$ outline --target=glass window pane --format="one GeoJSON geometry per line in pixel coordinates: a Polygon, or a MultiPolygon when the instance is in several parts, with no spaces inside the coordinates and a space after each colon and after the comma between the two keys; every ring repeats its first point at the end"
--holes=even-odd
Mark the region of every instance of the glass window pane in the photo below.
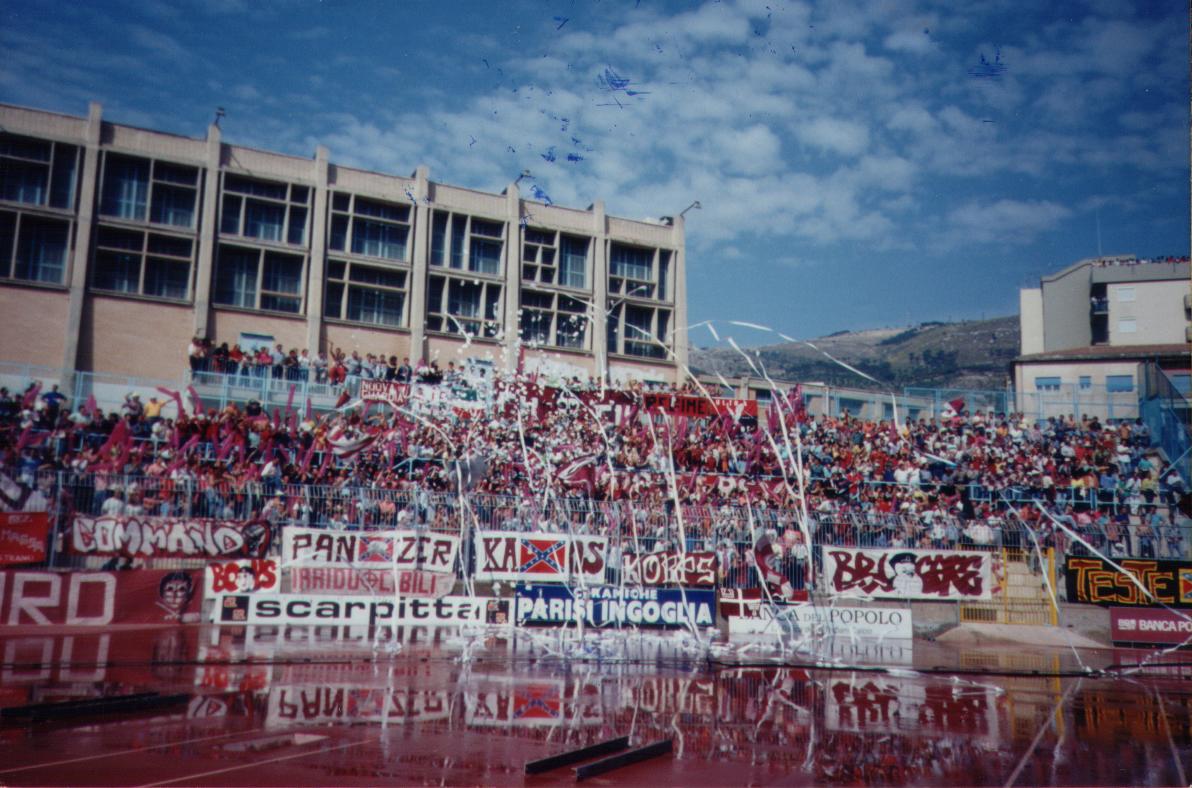
{"type": "Polygon", "coordinates": [[[0,277],[6,277],[10,275],[13,250],[16,238],[16,213],[0,211],[0,277]]]}
{"type": "Polygon", "coordinates": [[[290,217],[287,240],[289,244],[301,245],[305,244],[306,230],[307,209],[303,207],[291,206],[289,210],[290,217]]]}
{"type": "Polygon", "coordinates": [[[366,266],[354,265],[350,272],[350,280],[355,283],[375,285],[383,287],[398,288],[404,288],[405,276],[404,272],[366,266]]]}
{"type": "Polygon", "coordinates": [[[339,251],[345,251],[349,218],[345,215],[333,215],[329,240],[329,248],[339,251]]]}
{"type": "Polygon", "coordinates": [[[46,165],[0,158],[0,199],[40,205],[45,203],[49,170],[46,165]]]}
{"type": "Polygon", "coordinates": [[[309,196],[309,187],[297,185],[291,185],[290,201],[302,205],[308,204],[309,196]]]}
{"type": "Polygon", "coordinates": [[[141,255],[132,253],[98,250],[95,257],[95,270],[93,276],[93,286],[98,289],[128,293],[138,293],[140,286],[140,273],[141,255]]]}
{"type": "Polygon", "coordinates": [[[352,252],[356,254],[398,260],[405,260],[408,227],[404,225],[396,225],[353,218],[352,252]]]}
{"type": "Polygon", "coordinates": [[[153,200],[150,220],[155,223],[164,224],[188,228],[193,226],[196,191],[191,188],[155,184],[153,191],[153,200]]]}
{"type": "Polygon", "coordinates": [[[328,262],[328,278],[338,280],[342,280],[345,278],[346,262],[333,260],[328,262]]]}
{"type": "Polygon", "coordinates": [[[154,180],[185,186],[195,186],[197,182],[198,168],[158,161],[154,166],[154,180]]]}
{"type": "Polygon", "coordinates": [[[492,241],[473,238],[470,245],[470,253],[469,270],[474,272],[495,275],[500,273],[500,268],[502,245],[500,241],[492,241]]]}
{"type": "Polygon", "coordinates": [[[453,315],[469,317],[478,317],[480,313],[480,302],[482,286],[461,280],[451,279],[448,290],[448,312],[453,315]]]}
{"type": "Polygon", "coordinates": [[[45,162],[49,162],[51,158],[51,143],[43,140],[4,134],[0,134],[0,156],[19,158],[45,162]]]}
{"type": "Polygon", "coordinates": [[[148,251],[155,254],[186,258],[191,258],[192,244],[191,239],[149,234],[148,251]]]}
{"type": "Polygon", "coordinates": [[[302,258],[274,253],[266,253],[265,260],[262,290],[278,293],[301,294],[302,258]]]}
{"type": "Polygon", "coordinates": [[[617,244],[612,244],[610,256],[610,275],[634,279],[642,281],[651,281],[652,251],[648,249],[617,244]]]}
{"type": "Polygon", "coordinates": [[[186,262],[149,257],[146,262],[144,290],[145,295],[150,295],[164,298],[187,299],[190,270],[190,264],[186,262]]]}
{"type": "Polygon", "coordinates": [[[64,277],[66,256],[69,245],[69,227],[67,223],[24,216],[21,221],[16,260],[13,277],[25,280],[60,284],[64,277]]]}
{"type": "Polygon", "coordinates": [[[406,222],[408,215],[408,206],[390,204],[364,198],[356,197],[355,214],[399,222],[406,222]]]}
{"type": "Polygon", "coordinates": [[[143,250],[144,240],[144,233],[140,232],[100,226],[97,231],[96,242],[99,247],[128,250],[139,252],[143,250]]]}
{"type": "Polygon", "coordinates": [[[221,247],[216,278],[215,302],[246,308],[255,308],[259,256],[258,252],[227,247],[221,247]]]}
{"type": "Polygon", "coordinates": [[[234,192],[248,195],[264,197],[285,202],[287,196],[287,184],[258,180],[234,174],[226,174],[224,184],[224,190],[228,192],[234,192]]]}
{"type": "Polygon", "coordinates": [[[329,282],[326,287],[324,299],[324,315],[327,317],[340,318],[342,311],[342,302],[345,284],[338,282],[329,282]]]}
{"type": "Polygon", "coordinates": [[[242,198],[231,195],[225,195],[223,199],[220,232],[228,234],[240,235],[240,215],[242,198]]]}
{"type": "Polygon", "coordinates": [[[300,313],[300,298],[276,295],[263,293],[261,299],[261,309],[266,310],[293,313],[300,313]]]}
{"type": "Polygon", "coordinates": [[[438,266],[444,265],[444,258],[446,246],[446,238],[448,217],[446,213],[435,211],[432,230],[430,264],[438,266]]]}
{"type": "Polygon", "coordinates": [[[1132,392],[1134,389],[1134,379],[1132,375],[1107,375],[1106,380],[1106,388],[1107,392],[1132,392]]]}
{"type": "Polygon", "coordinates": [[[442,299],[445,281],[444,277],[430,277],[428,290],[427,313],[441,313],[443,310],[442,299]]]}
{"type": "Polygon", "coordinates": [[[463,267],[463,256],[466,237],[466,232],[467,216],[453,216],[451,239],[451,268],[460,269],[463,267]]]}
{"type": "Polygon", "coordinates": [[[354,286],[349,288],[348,296],[347,319],[383,325],[400,326],[404,296],[401,292],[381,290],[372,290],[354,286]]]}
{"type": "Polygon", "coordinates": [[[78,157],[78,147],[57,142],[54,160],[50,200],[51,206],[58,208],[69,209],[73,208],[76,182],[76,172],[78,157]]]}
{"type": "Polygon", "coordinates": [[[101,214],[132,221],[145,221],[147,213],[149,178],[149,160],[113,155],[108,154],[105,160],[104,180],[101,204],[101,214]]]}
{"type": "Polygon", "coordinates": [[[473,235],[479,235],[498,239],[502,238],[504,224],[500,223],[473,218],[472,221],[471,231],[473,235]]]}
{"type": "Polygon", "coordinates": [[[333,193],[332,204],[333,210],[345,212],[349,211],[351,198],[349,194],[340,192],[333,193]]]}
{"type": "Polygon", "coordinates": [[[246,201],[244,235],[263,240],[280,242],[283,237],[283,231],[285,219],[285,206],[253,200],[246,201]]]}

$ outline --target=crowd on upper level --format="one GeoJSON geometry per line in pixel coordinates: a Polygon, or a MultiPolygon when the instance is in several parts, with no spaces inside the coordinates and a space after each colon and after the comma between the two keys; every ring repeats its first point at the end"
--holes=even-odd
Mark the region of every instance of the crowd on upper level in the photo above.
{"type": "MultiPolygon", "coordinates": [[[[1144,545],[1135,529],[1133,552],[1169,553],[1167,530],[1185,504],[1183,478],[1150,450],[1150,435],[1142,421],[1103,424],[1094,418],[1053,418],[1036,424],[1021,415],[960,411],[937,421],[924,419],[899,424],[807,415],[796,392],[777,397],[763,418],[663,416],[640,405],[618,411],[592,407],[594,381],[557,391],[549,408],[536,406],[542,384],[530,375],[498,375],[492,400],[476,413],[412,411],[356,401],[319,416],[300,403],[269,414],[258,402],[209,408],[195,392],[130,393],[119,410],[101,411],[93,401],[72,404],[56,389],[0,390],[0,463],[28,481],[44,470],[117,477],[144,476],[165,487],[193,484],[208,490],[236,490],[252,484],[283,493],[303,484],[345,489],[452,491],[461,487],[480,494],[634,502],[642,512],[669,511],[674,507],[750,506],[765,510],[803,510],[820,523],[874,522],[870,536],[877,545],[925,546],[976,543],[993,539],[1007,516],[1045,525],[1052,516],[1088,532],[1105,547],[1130,525],[1150,535],[1144,545]]],[[[440,376],[423,374],[431,365],[397,365],[392,381],[450,382],[460,374],[453,364],[440,376]]],[[[312,513],[317,521],[360,526],[364,515],[346,501],[312,513]]],[[[643,390],[633,385],[617,392],[623,401],[644,403],[643,390]]],[[[136,511],[174,513],[163,495],[136,511]]],[[[283,495],[282,513],[291,518],[302,496],[283,495]]],[[[215,365],[225,363],[218,348],[203,357],[215,365]]],[[[206,504],[205,514],[227,514],[206,504]]]]}

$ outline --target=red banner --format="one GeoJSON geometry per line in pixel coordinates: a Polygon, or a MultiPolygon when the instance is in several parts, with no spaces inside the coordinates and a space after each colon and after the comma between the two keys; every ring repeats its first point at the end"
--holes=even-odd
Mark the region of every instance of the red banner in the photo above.
{"type": "Polygon", "coordinates": [[[5,566],[44,562],[46,558],[46,546],[49,527],[49,518],[46,512],[0,512],[0,566],[5,566]]]}
{"type": "Polygon", "coordinates": [[[271,536],[269,524],[262,520],[243,522],[206,519],[147,517],[76,516],[72,522],[71,550],[77,554],[116,556],[174,558],[263,558],[268,552],[271,536]]]}
{"type": "Polygon", "coordinates": [[[1110,609],[1111,619],[1111,638],[1116,643],[1140,643],[1160,645],[1177,645],[1187,643],[1192,646],[1192,611],[1171,611],[1160,608],[1115,608],[1110,609]]]}
{"type": "Polygon", "coordinates": [[[7,570],[0,572],[0,624],[8,626],[105,626],[113,624],[170,624],[198,622],[202,599],[202,570],[134,570],[114,572],[58,572],[7,570]]]}
{"type": "Polygon", "coordinates": [[[626,554],[624,558],[625,574],[625,581],[631,584],[654,585],[682,585],[692,587],[714,587],[716,580],[717,558],[714,552],[694,552],[680,553],[673,550],[640,555],[626,554]]]}

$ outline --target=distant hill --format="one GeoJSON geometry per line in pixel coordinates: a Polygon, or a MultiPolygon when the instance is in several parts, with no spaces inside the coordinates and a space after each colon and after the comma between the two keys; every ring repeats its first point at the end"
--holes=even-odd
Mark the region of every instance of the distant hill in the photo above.
{"type": "MultiPolygon", "coordinates": [[[[1009,363],[1019,353],[1019,324],[1017,315],[986,320],[949,323],[928,322],[912,327],[836,333],[809,341],[835,357],[898,389],[909,386],[974,389],[1005,389],[1009,363]]],[[[876,388],[873,384],[802,344],[786,343],[744,350],[760,359],[770,376],[776,380],[815,382],[859,388],[876,388]]],[[[690,365],[696,373],[720,374],[728,378],[752,373],[746,360],[733,348],[691,350],[690,365]]]]}

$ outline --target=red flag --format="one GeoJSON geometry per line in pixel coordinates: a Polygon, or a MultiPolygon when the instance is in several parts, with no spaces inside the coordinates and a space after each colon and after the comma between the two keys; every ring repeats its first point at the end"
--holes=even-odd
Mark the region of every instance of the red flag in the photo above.
{"type": "Polygon", "coordinates": [[[345,389],[340,395],[337,400],[335,405],[335,409],[339,409],[349,402],[351,397],[350,393],[345,389]]]}
{"type": "Polygon", "coordinates": [[[22,407],[26,409],[33,408],[36,403],[37,397],[41,389],[42,385],[40,381],[36,381],[25,395],[22,402],[22,407]]]}
{"type": "Polygon", "coordinates": [[[191,398],[193,408],[196,415],[205,412],[202,400],[197,393],[193,385],[187,386],[187,391],[191,398]]]}
{"type": "Polygon", "coordinates": [[[156,390],[161,393],[172,398],[175,402],[178,409],[178,416],[180,417],[186,414],[185,408],[179,391],[172,390],[161,386],[157,386],[156,390]]]}
{"type": "Polygon", "coordinates": [[[98,408],[97,401],[93,393],[90,393],[82,409],[82,413],[86,415],[91,419],[95,419],[98,412],[98,408]]]}
{"type": "Polygon", "coordinates": [[[951,400],[947,403],[951,410],[957,414],[961,413],[964,409],[965,401],[964,397],[961,397],[951,400]]]}
{"type": "Polygon", "coordinates": [[[305,417],[307,420],[311,420],[313,417],[313,410],[311,401],[309,397],[306,398],[305,417]]]}

